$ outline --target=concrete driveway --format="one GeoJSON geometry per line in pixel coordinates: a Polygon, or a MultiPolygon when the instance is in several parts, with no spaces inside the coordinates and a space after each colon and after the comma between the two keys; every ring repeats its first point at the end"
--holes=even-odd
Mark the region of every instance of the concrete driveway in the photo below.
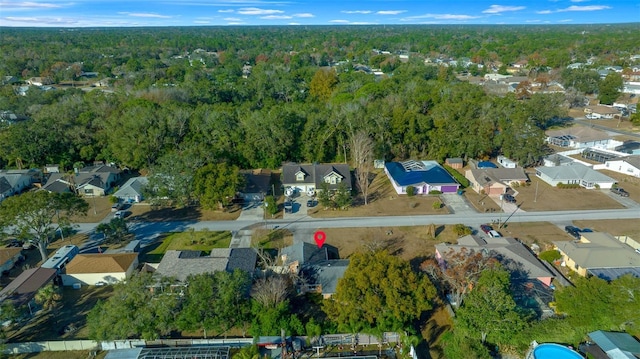
{"type": "Polygon", "coordinates": [[[308,210],[306,206],[307,200],[312,199],[304,195],[301,195],[293,198],[293,208],[291,213],[284,212],[283,219],[288,220],[295,220],[307,217],[308,214],[307,211],[308,210]]]}
{"type": "Polygon", "coordinates": [[[237,220],[240,221],[260,221],[264,220],[264,209],[262,201],[251,201],[243,203],[242,211],[240,215],[237,220]]]}

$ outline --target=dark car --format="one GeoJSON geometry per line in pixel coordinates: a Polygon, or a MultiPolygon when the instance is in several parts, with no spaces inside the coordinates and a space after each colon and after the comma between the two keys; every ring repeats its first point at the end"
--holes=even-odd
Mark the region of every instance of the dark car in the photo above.
{"type": "Polygon", "coordinates": [[[629,197],[629,193],[625,190],[624,189],[619,187],[614,187],[616,188],[611,188],[611,192],[612,192],[619,195],[623,197],[629,197]]]}
{"type": "Polygon", "coordinates": [[[308,200],[306,205],[308,206],[306,207],[315,207],[317,205],[317,201],[315,200],[308,200]]]}
{"type": "Polygon", "coordinates": [[[8,242],[7,247],[21,247],[23,246],[23,242],[19,240],[15,239],[12,239],[12,240],[8,242]]]}
{"type": "Polygon", "coordinates": [[[482,224],[484,225],[480,225],[480,229],[486,234],[489,234],[493,229],[490,225],[482,224]]]}
{"type": "Polygon", "coordinates": [[[508,194],[504,194],[503,196],[503,200],[508,203],[516,203],[516,201],[515,197],[512,196],[514,195],[508,194]]]}
{"type": "Polygon", "coordinates": [[[589,228],[584,228],[579,231],[583,233],[588,233],[593,232],[593,230],[589,228]]]}
{"type": "Polygon", "coordinates": [[[565,226],[565,231],[569,234],[573,236],[574,238],[579,239],[580,237],[580,228],[578,228],[574,226],[565,226]]]}

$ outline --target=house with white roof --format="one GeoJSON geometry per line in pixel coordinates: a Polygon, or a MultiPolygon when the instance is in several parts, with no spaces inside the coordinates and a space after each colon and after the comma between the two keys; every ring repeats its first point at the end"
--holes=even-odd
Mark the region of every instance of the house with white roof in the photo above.
{"type": "Polygon", "coordinates": [[[554,146],[579,149],[591,147],[604,148],[614,148],[623,144],[623,142],[611,139],[611,136],[604,131],[599,130],[586,126],[575,125],[575,126],[554,130],[546,131],[546,142],[554,146]]]}
{"type": "Polygon", "coordinates": [[[565,166],[545,167],[536,167],[536,176],[552,186],[556,186],[561,183],[564,184],[577,184],[584,188],[591,189],[597,188],[608,189],[612,187],[616,182],[616,180],[597,171],[585,165],[578,163],[573,163],[565,166]]]}
{"type": "Polygon", "coordinates": [[[598,165],[594,166],[594,169],[605,169],[631,176],[640,178],[640,155],[634,155],[630,156],[622,157],[612,159],[605,162],[604,165],[598,165]]]}

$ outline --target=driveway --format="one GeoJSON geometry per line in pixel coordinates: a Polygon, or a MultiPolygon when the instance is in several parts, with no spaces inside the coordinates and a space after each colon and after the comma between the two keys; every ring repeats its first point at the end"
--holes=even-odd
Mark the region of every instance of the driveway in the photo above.
{"type": "Polygon", "coordinates": [[[264,221],[264,210],[262,201],[250,201],[244,203],[242,209],[241,213],[237,220],[240,221],[264,221]]]}
{"type": "Polygon", "coordinates": [[[455,214],[466,214],[477,213],[477,211],[467,202],[465,197],[456,193],[445,193],[439,196],[445,205],[455,214]]]}
{"type": "Polygon", "coordinates": [[[640,208],[640,204],[636,202],[629,197],[623,197],[614,193],[607,189],[608,190],[602,190],[600,191],[604,193],[622,205],[627,208],[640,208]]]}
{"type": "Polygon", "coordinates": [[[292,212],[290,213],[285,212],[283,218],[283,219],[288,220],[297,220],[302,218],[307,217],[307,208],[306,206],[307,200],[312,199],[305,195],[301,195],[293,198],[293,205],[292,212]]]}

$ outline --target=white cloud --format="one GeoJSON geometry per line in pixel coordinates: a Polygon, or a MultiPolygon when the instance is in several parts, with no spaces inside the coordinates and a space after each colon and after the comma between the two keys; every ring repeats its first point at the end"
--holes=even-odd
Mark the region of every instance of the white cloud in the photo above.
{"type": "Polygon", "coordinates": [[[232,13],[235,11],[232,9],[221,9],[217,11],[220,13],[232,13]]]}
{"type": "Polygon", "coordinates": [[[153,18],[166,18],[164,19],[172,18],[172,16],[162,15],[154,13],[141,13],[123,12],[118,12],[118,14],[130,16],[134,17],[153,18]]]}
{"type": "MultiPolygon", "coordinates": [[[[50,25],[61,26],[74,26],[78,24],[78,20],[70,18],[48,17],[4,17],[2,22],[7,21],[11,23],[15,23],[19,25],[38,26],[46,26],[50,25]]],[[[1,26],[5,24],[0,23],[1,26]]]]}
{"type": "Polygon", "coordinates": [[[440,20],[468,20],[480,18],[480,16],[475,16],[460,14],[425,14],[423,15],[413,16],[400,19],[403,21],[410,21],[416,19],[428,18],[440,20]]]}
{"type": "Polygon", "coordinates": [[[228,18],[224,18],[223,20],[229,22],[240,22],[243,20],[239,18],[229,17],[228,18]]]}
{"type": "Polygon", "coordinates": [[[281,14],[285,12],[281,10],[267,9],[263,9],[252,7],[250,8],[242,8],[237,11],[237,13],[244,15],[266,15],[281,14]]]}
{"type": "Polygon", "coordinates": [[[61,8],[72,4],[47,3],[26,1],[26,2],[1,1],[0,1],[0,7],[4,10],[18,10],[41,9],[48,9],[61,8]]]}
{"type": "Polygon", "coordinates": [[[210,21],[202,20],[196,20],[192,22],[195,24],[211,24],[211,22],[210,21]]]}
{"type": "Polygon", "coordinates": [[[230,22],[225,25],[244,25],[247,23],[240,21],[238,22],[230,22]]]}
{"type": "Polygon", "coordinates": [[[368,10],[343,10],[342,13],[349,14],[369,14],[373,12],[369,10],[368,10]]]}
{"type": "Polygon", "coordinates": [[[570,19],[564,19],[562,20],[557,21],[561,23],[571,22],[574,20],[570,19]]]}
{"type": "Polygon", "coordinates": [[[609,9],[612,7],[604,5],[599,5],[579,6],[574,5],[565,9],[561,9],[557,11],[560,12],[581,11],[597,11],[602,10],[609,9]]]}
{"type": "Polygon", "coordinates": [[[345,24],[347,24],[351,22],[347,20],[337,19],[335,20],[329,20],[330,23],[345,24]]]}
{"type": "Polygon", "coordinates": [[[550,14],[554,12],[550,10],[542,10],[540,11],[536,11],[537,14],[550,14]]]}
{"type": "Polygon", "coordinates": [[[376,14],[381,15],[397,15],[406,12],[406,10],[384,10],[376,12],[376,14]]]}
{"type": "Polygon", "coordinates": [[[299,23],[293,22],[289,22],[291,23],[288,23],[288,25],[293,25],[291,26],[296,25],[302,25],[299,23]]]}
{"type": "Polygon", "coordinates": [[[574,3],[588,2],[590,0],[569,0],[574,3]]]}
{"type": "Polygon", "coordinates": [[[537,19],[533,20],[525,20],[526,23],[539,23],[542,21],[540,20],[537,19]]]}
{"type": "Polygon", "coordinates": [[[490,14],[498,14],[503,12],[516,11],[522,10],[526,8],[525,6],[510,6],[496,5],[492,5],[487,9],[481,12],[483,13],[490,14]]]}
{"type": "Polygon", "coordinates": [[[259,19],[272,20],[291,19],[292,17],[293,16],[283,15],[266,15],[268,16],[263,16],[259,19]]]}
{"type": "Polygon", "coordinates": [[[316,16],[310,13],[297,13],[299,14],[294,14],[291,16],[298,18],[312,18],[316,16]]]}

